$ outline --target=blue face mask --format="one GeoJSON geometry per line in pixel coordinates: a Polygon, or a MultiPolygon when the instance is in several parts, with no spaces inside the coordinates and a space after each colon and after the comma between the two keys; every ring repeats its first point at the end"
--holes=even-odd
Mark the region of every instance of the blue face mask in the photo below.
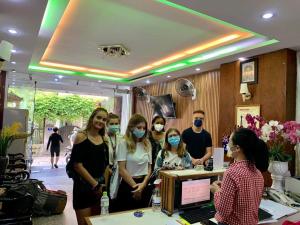
{"type": "Polygon", "coordinates": [[[109,125],[108,127],[108,131],[113,134],[117,133],[117,131],[118,133],[120,129],[120,125],[109,125]]]}
{"type": "Polygon", "coordinates": [[[174,147],[178,147],[178,146],[180,142],[180,136],[177,135],[177,136],[168,137],[168,141],[171,146],[174,147]]]}
{"type": "Polygon", "coordinates": [[[144,136],[145,132],[145,130],[139,130],[141,129],[134,128],[133,133],[134,134],[136,138],[142,138],[144,136]]]}
{"type": "Polygon", "coordinates": [[[197,127],[201,127],[203,123],[204,122],[200,119],[196,119],[195,121],[194,119],[194,125],[197,127]]]}

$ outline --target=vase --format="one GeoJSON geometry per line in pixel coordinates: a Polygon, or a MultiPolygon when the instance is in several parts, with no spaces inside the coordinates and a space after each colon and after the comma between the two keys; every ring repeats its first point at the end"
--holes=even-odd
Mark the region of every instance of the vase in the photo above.
{"type": "Polygon", "coordinates": [[[283,192],[284,190],[284,176],[288,171],[288,162],[272,161],[271,161],[269,165],[268,171],[271,173],[272,183],[271,189],[272,188],[278,191],[283,192]]]}
{"type": "Polygon", "coordinates": [[[5,173],[9,160],[8,156],[0,156],[0,177],[2,177],[5,173]]]}

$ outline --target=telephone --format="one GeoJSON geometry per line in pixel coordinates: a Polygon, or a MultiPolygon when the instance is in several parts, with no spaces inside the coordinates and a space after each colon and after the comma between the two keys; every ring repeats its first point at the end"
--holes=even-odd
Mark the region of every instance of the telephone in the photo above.
{"type": "Polygon", "coordinates": [[[295,201],[294,200],[283,193],[278,191],[274,189],[270,189],[267,191],[270,198],[275,201],[281,204],[282,204],[292,207],[300,207],[300,204],[295,201]]]}

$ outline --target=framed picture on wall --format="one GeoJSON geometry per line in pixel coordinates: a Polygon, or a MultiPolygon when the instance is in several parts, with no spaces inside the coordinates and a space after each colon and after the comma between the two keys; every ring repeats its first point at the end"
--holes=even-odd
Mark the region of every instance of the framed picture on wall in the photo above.
{"type": "Polygon", "coordinates": [[[257,83],[258,77],[258,62],[257,58],[254,58],[240,63],[240,83],[245,83],[252,84],[257,83]]]}
{"type": "Polygon", "coordinates": [[[245,120],[247,114],[249,114],[253,116],[260,116],[260,105],[240,105],[236,106],[236,125],[240,127],[241,126],[247,128],[247,123],[246,118],[245,120]]]}

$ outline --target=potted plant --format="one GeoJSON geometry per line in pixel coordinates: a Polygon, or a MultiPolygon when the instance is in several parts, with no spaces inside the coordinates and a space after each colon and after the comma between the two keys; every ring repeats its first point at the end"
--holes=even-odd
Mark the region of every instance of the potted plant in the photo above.
{"type": "Polygon", "coordinates": [[[7,155],[7,151],[10,146],[15,139],[18,139],[25,138],[31,135],[33,132],[29,134],[19,132],[19,131],[22,126],[20,123],[16,122],[11,125],[12,126],[7,126],[3,128],[0,132],[0,176],[4,174],[9,160],[7,155]]]}
{"type": "Polygon", "coordinates": [[[266,122],[262,117],[258,116],[252,116],[249,114],[245,117],[248,124],[248,128],[254,131],[258,137],[266,142],[269,148],[269,158],[270,160],[269,169],[268,169],[271,174],[272,181],[272,188],[277,189],[275,190],[283,191],[283,182],[284,176],[288,171],[288,162],[292,159],[291,155],[287,154],[285,150],[288,145],[295,145],[300,142],[300,124],[295,121],[290,121],[283,123],[278,122],[273,120],[266,122]]]}

